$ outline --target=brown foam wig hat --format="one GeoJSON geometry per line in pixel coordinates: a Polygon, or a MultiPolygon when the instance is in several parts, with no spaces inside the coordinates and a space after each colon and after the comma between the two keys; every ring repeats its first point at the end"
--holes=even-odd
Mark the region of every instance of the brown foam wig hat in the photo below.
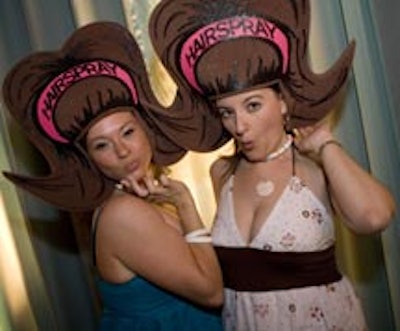
{"type": "Polygon", "coordinates": [[[354,54],[355,43],[351,43],[332,67],[324,73],[315,74],[309,66],[307,55],[310,19],[310,3],[306,0],[227,0],[223,1],[205,0],[161,0],[151,15],[149,31],[155,49],[161,60],[177,84],[182,94],[191,92],[199,101],[195,104],[198,109],[209,107],[212,100],[248,89],[278,84],[288,106],[290,120],[289,129],[313,124],[325,117],[337,102],[348,76],[354,54]]]}
{"type": "MultiPolygon", "coordinates": [[[[139,47],[128,30],[117,23],[105,22],[93,23],[76,30],[58,51],[34,53],[20,61],[7,75],[3,85],[4,100],[9,111],[21,126],[30,140],[39,150],[48,162],[50,172],[48,176],[30,177],[4,172],[5,176],[17,185],[50,203],[63,209],[79,211],[90,210],[98,206],[110,195],[114,187],[115,182],[101,174],[89,158],[82,142],[88,128],[105,115],[121,110],[132,110],[146,130],[153,147],[153,162],[158,165],[167,165],[178,161],[186,152],[174,142],[175,133],[184,123],[178,118],[174,119],[171,114],[179,113],[163,109],[154,96],[150,87],[144,62],[139,47]]],[[[177,100],[172,107],[182,107],[177,100]]],[[[177,134],[177,139],[183,139],[177,134]]]]}

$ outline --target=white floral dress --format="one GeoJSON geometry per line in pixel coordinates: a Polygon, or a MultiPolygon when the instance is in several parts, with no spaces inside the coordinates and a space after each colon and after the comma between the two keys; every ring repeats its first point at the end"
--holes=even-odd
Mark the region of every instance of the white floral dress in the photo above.
{"type": "MultiPolygon", "coordinates": [[[[361,306],[352,286],[347,278],[343,277],[340,281],[322,286],[314,286],[284,290],[277,290],[262,292],[253,292],[237,291],[225,288],[225,303],[223,313],[225,331],[284,331],[297,330],[352,331],[367,330],[361,306]]],[[[333,245],[335,241],[334,224],[331,216],[322,203],[298,176],[293,175],[273,209],[257,235],[247,247],[280,252],[309,252],[323,250],[333,245]]],[[[226,247],[246,247],[235,222],[232,193],[233,177],[232,175],[222,189],[218,210],[212,233],[214,245],[226,247]]]]}

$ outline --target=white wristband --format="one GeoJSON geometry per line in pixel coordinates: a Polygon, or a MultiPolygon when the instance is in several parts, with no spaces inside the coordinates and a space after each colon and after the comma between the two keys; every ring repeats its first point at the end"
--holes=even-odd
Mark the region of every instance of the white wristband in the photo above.
{"type": "Polygon", "coordinates": [[[206,235],[208,236],[199,236],[187,239],[186,240],[187,243],[211,243],[212,241],[212,239],[210,235],[206,235]]]}
{"type": "Polygon", "coordinates": [[[212,239],[209,232],[206,228],[202,228],[190,232],[186,234],[184,238],[185,238],[186,242],[191,243],[211,243],[212,239]]]}
{"type": "Polygon", "coordinates": [[[190,232],[185,235],[185,239],[187,240],[192,238],[200,236],[209,235],[209,231],[205,228],[201,228],[190,232]]]}

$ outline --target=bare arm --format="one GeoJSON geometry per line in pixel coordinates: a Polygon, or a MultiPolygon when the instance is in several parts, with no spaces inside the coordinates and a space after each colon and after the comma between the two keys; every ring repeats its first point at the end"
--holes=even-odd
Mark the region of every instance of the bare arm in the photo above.
{"type": "Polygon", "coordinates": [[[297,145],[301,151],[314,153],[319,157],[328,182],[330,194],[332,196],[335,208],[344,216],[344,220],[349,228],[358,233],[372,233],[384,229],[389,223],[393,215],[395,207],[394,200],[390,193],[385,187],[358,164],[338,145],[333,143],[325,144],[323,143],[334,139],[328,123],[324,122],[313,127],[309,127],[299,130],[300,135],[296,140],[297,145]]]}
{"type": "MultiPolygon", "coordinates": [[[[165,222],[159,210],[146,200],[126,194],[115,199],[102,213],[105,223],[110,223],[107,230],[112,232],[107,234],[109,242],[108,246],[112,248],[117,258],[126,268],[165,289],[202,305],[216,307],[222,304],[223,289],[222,278],[217,258],[211,243],[189,243],[185,241],[184,236],[165,222]]],[[[202,223],[189,190],[184,184],[168,179],[156,187],[149,184],[148,188],[150,193],[147,199],[172,202],[176,207],[184,234],[205,227],[202,223]]]]}

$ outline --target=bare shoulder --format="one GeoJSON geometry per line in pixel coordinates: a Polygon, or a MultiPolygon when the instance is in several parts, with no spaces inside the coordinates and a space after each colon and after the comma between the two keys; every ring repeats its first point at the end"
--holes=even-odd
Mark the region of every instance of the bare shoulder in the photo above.
{"type": "Polygon", "coordinates": [[[323,169],[320,164],[311,158],[301,154],[297,154],[296,165],[296,172],[305,182],[309,188],[311,188],[322,201],[326,201],[327,197],[327,191],[326,180],[323,169]]]}
{"type": "Polygon", "coordinates": [[[230,161],[228,159],[224,158],[219,158],[212,163],[210,169],[210,174],[213,180],[213,181],[222,177],[228,170],[230,165],[230,161]]]}
{"type": "Polygon", "coordinates": [[[313,173],[322,173],[323,170],[322,169],[320,165],[317,161],[306,155],[299,153],[297,155],[296,164],[298,164],[307,171],[313,173]]]}
{"type": "Polygon", "coordinates": [[[110,281],[120,283],[132,278],[138,271],[143,262],[147,260],[144,257],[145,252],[142,248],[149,244],[152,245],[160,235],[166,227],[160,211],[151,204],[146,201],[131,194],[116,191],[104,205],[98,217],[96,235],[96,246],[97,266],[102,277],[110,281]]]}
{"type": "Polygon", "coordinates": [[[141,198],[134,195],[122,192],[117,192],[106,202],[100,215],[101,222],[106,226],[110,223],[112,228],[117,229],[122,229],[128,227],[133,230],[137,226],[143,226],[144,223],[161,218],[159,212],[150,204],[141,198]],[[142,222],[145,218],[146,222],[142,222]]]}
{"type": "Polygon", "coordinates": [[[210,168],[210,175],[212,183],[215,196],[218,199],[221,189],[229,174],[229,170],[231,165],[229,159],[224,158],[220,158],[213,162],[210,168]]]}

